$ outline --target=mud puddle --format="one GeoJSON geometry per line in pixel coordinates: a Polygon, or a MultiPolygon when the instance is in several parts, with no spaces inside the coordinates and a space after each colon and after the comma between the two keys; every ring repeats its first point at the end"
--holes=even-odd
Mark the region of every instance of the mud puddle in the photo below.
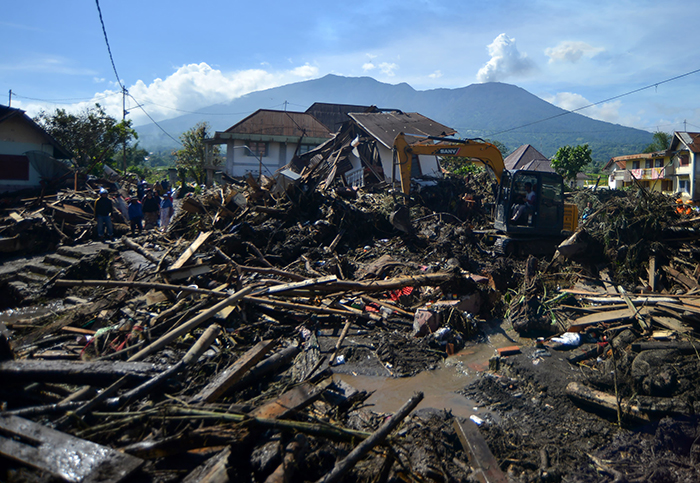
{"type": "Polygon", "coordinates": [[[432,408],[451,411],[454,416],[468,418],[474,415],[479,416],[486,412],[474,402],[458,393],[473,381],[478,373],[488,369],[488,361],[498,348],[513,345],[513,341],[495,326],[483,327],[485,336],[483,342],[469,345],[458,353],[445,359],[435,370],[421,372],[415,376],[398,378],[392,377],[380,377],[349,373],[336,373],[333,377],[361,390],[374,392],[364,403],[372,406],[373,410],[384,413],[395,412],[417,391],[424,392],[424,398],[416,410],[432,408]]]}

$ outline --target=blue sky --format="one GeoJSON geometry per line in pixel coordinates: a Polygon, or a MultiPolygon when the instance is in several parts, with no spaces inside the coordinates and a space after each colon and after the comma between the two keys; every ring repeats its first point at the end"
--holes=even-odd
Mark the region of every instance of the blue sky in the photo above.
{"type": "MultiPolygon", "coordinates": [[[[249,92],[333,74],[355,77],[368,76],[390,84],[405,82],[418,90],[463,87],[477,82],[498,81],[517,85],[562,108],[575,109],[654,84],[651,88],[578,112],[590,117],[650,131],[700,130],[700,72],[669,82],[662,82],[700,68],[700,50],[697,46],[695,19],[700,18],[700,2],[676,1],[628,1],[504,0],[451,2],[435,0],[328,2],[236,1],[165,1],[100,0],[99,4],[118,76],[133,98],[127,98],[127,109],[136,126],[150,122],[135,106],[137,100],[154,119],[161,120],[233,99],[249,92]]],[[[12,106],[24,109],[31,115],[60,107],[73,112],[99,102],[115,117],[121,118],[122,98],[104,39],[96,2],[83,0],[31,0],[4,5],[0,26],[0,103],[6,106],[12,89],[12,106]]],[[[288,99],[292,109],[304,110],[307,106],[295,105],[294,99],[288,99]]]]}

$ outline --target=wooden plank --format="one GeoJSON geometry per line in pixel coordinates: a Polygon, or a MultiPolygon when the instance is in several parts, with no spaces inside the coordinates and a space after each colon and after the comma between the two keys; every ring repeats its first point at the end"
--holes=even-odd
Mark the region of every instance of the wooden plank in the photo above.
{"type": "Polygon", "coordinates": [[[683,333],[689,333],[693,330],[683,325],[681,321],[677,319],[672,317],[658,316],[651,316],[651,320],[656,323],[666,328],[676,332],[683,333]]]}
{"type": "Polygon", "coordinates": [[[284,393],[276,400],[267,403],[251,412],[249,416],[265,419],[272,419],[285,418],[289,415],[298,411],[309,405],[318,398],[325,388],[325,386],[316,386],[308,383],[304,383],[284,393]]]}
{"type": "Polygon", "coordinates": [[[173,270],[177,269],[182,268],[185,264],[197,250],[208,238],[214,231],[209,231],[207,232],[201,232],[196,239],[192,243],[169,268],[169,270],[173,270]]]}
{"type": "Polygon", "coordinates": [[[69,482],[86,482],[117,483],[124,480],[143,464],[143,460],[98,444],[69,435],[16,416],[0,417],[0,454],[10,459],[47,472],[69,482]]]}
{"type": "Polygon", "coordinates": [[[90,384],[98,386],[107,386],[120,377],[130,375],[136,380],[147,379],[164,370],[162,366],[149,363],[113,361],[81,362],[61,360],[39,360],[26,359],[22,360],[11,360],[0,362],[0,380],[7,382],[49,382],[71,384],[90,384]]]}
{"type": "Polygon", "coordinates": [[[484,483],[509,483],[507,477],[501,470],[497,461],[490,450],[486,441],[480,433],[476,425],[470,421],[461,424],[458,419],[454,417],[453,424],[464,450],[468,455],[470,463],[475,469],[475,475],[478,480],[484,483]]]}
{"type": "Polygon", "coordinates": [[[223,395],[230,387],[241,379],[246,373],[250,369],[261,360],[268,351],[271,350],[275,343],[273,340],[263,340],[248,351],[234,363],[222,372],[210,383],[196,395],[191,400],[192,403],[205,402],[209,403],[214,401],[223,395]]]}
{"type": "Polygon", "coordinates": [[[656,292],[656,271],[657,273],[656,264],[656,257],[651,255],[649,259],[648,272],[648,280],[649,286],[652,292],[656,292]]]}

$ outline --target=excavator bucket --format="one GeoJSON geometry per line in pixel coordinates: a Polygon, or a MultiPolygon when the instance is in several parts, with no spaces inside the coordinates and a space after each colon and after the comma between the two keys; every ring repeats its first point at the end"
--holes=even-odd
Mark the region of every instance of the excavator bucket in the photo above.
{"type": "Polygon", "coordinates": [[[397,229],[405,233],[409,234],[413,234],[413,228],[410,217],[410,211],[408,207],[404,205],[400,205],[397,210],[392,213],[389,218],[390,223],[397,229]]]}

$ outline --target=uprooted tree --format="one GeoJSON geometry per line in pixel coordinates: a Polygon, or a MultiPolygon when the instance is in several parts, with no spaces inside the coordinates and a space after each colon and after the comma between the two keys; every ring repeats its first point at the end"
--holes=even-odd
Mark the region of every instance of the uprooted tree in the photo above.
{"type": "Polygon", "coordinates": [[[121,151],[125,146],[129,146],[138,136],[132,128],[130,119],[120,121],[108,115],[102,106],[95,104],[93,108],[88,108],[76,114],[70,113],[63,109],[56,109],[52,114],[42,110],[33,120],[47,131],[54,138],[73,153],[78,167],[89,169],[91,173],[96,174],[101,172],[103,164],[112,160],[115,168],[119,165],[121,151]]]}
{"type": "Polygon", "coordinates": [[[177,168],[180,173],[192,178],[199,184],[204,184],[206,177],[206,165],[209,163],[213,165],[217,165],[221,164],[220,148],[216,145],[211,146],[209,154],[209,160],[207,160],[207,152],[205,142],[208,136],[210,129],[208,122],[200,122],[193,127],[181,134],[179,138],[182,144],[182,148],[174,152],[177,168]]]}
{"type": "Polygon", "coordinates": [[[567,145],[559,148],[551,162],[553,169],[567,181],[570,182],[574,181],[579,172],[587,165],[592,162],[591,153],[591,149],[587,144],[582,145],[572,146],[567,145]]]}

